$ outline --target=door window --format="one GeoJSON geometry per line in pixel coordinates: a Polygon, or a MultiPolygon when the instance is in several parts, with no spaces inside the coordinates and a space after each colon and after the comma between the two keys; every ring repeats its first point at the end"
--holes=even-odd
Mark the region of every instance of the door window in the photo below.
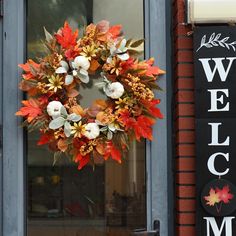
{"type": "MultiPolygon", "coordinates": [[[[28,236],[39,236],[43,235],[52,236],[101,236],[107,235],[116,236],[129,235],[132,230],[146,228],[146,189],[145,142],[133,143],[122,165],[109,161],[94,168],[88,165],[80,171],[67,157],[62,157],[54,164],[53,154],[47,148],[37,146],[38,135],[30,132],[26,140],[27,146],[27,228],[28,236]]],[[[40,0],[28,0],[27,5],[27,58],[36,58],[44,54],[45,50],[41,42],[44,38],[43,26],[50,32],[55,32],[67,20],[72,27],[79,27],[81,32],[84,26],[92,22],[98,22],[104,19],[109,20],[111,24],[122,24],[125,34],[129,38],[139,39],[144,38],[143,29],[143,0],[40,0]]],[[[102,96],[92,84],[90,89],[81,89],[82,101],[82,106],[88,106],[93,100],[102,96]]]]}

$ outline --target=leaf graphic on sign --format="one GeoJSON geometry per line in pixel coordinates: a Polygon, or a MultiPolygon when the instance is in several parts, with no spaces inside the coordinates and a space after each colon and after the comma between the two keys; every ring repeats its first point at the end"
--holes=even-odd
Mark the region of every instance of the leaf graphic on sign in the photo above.
{"type": "Polygon", "coordinates": [[[228,204],[229,203],[232,198],[233,200],[234,195],[230,193],[230,189],[228,185],[227,185],[223,187],[223,189],[216,188],[217,195],[218,193],[219,195],[220,200],[226,204],[228,204]]]}
{"type": "Polygon", "coordinates": [[[206,41],[206,35],[203,36],[201,40],[201,43],[199,47],[196,51],[197,52],[203,47],[209,48],[216,47],[221,47],[229,49],[227,50],[233,49],[233,51],[236,51],[236,41],[231,42],[231,43],[227,41],[231,38],[229,37],[225,37],[221,39],[220,40],[221,34],[222,33],[216,34],[217,33],[212,33],[208,41],[206,41]]]}
{"type": "Polygon", "coordinates": [[[205,203],[210,206],[214,206],[215,204],[220,202],[219,192],[218,194],[212,187],[209,192],[209,195],[204,197],[204,198],[207,202],[205,203]]]}

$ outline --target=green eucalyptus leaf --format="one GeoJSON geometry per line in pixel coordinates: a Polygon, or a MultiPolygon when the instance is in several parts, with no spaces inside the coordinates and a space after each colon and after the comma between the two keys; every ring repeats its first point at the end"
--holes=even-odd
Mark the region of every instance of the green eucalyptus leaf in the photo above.
{"type": "Polygon", "coordinates": [[[79,79],[84,83],[88,83],[89,81],[89,76],[87,75],[85,75],[79,72],[78,75],[79,79]]]}
{"type": "Polygon", "coordinates": [[[67,120],[64,125],[64,132],[66,136],[66,137],[70,137],[71,133],[71,126],[69,122],[67,120]]]}
{"type": "Polygon", "coordinates": [[[106,83],[104,82],[97,82],[99,83],[95,83],[95,86],[99,88],[100,89],[104,87],[105,85],[106,87],[106,83]]]}
{"type": "Polygon", "coordinates": [[[63,105],[60,110],[61,114],[62,115],[66,117],[68,116],[68,114],[65,107],[63,105]]]}
{"type": "Polygon", "coordinates": [[[100,131],[103,132],[107,131],[107,126],[105,126],[101,128],[100,131]]]}
{"type": "Polygon", "coordinates": [[[81,120],[81,116],[74,113],[73,113],[69,115],[68,115],[67,119],[74,122],[77,122],[81,120]]]}
{"type": "Polygon", "coordinates": [[[113,136],[112,132],[109,130],[108,129],[107,138],[109,140],[111,140],[113,136]]]}
{"type": "Polygon", "coordinates": [[[49,128],[54,130],[59,128],[63,126],[65,122],[65,119],[63,117],[59,117],[57,118],[52,120],[49,124],[49,128]]]}

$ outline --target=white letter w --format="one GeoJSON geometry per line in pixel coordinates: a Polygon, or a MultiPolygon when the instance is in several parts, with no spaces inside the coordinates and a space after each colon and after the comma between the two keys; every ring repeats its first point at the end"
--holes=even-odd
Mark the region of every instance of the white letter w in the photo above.
{"type": "Polygon", "coordinates": [[[225,82],[231,67],[233,62],[236,58],[236,57],[229,57],[225,58],[203,58],[198,60],[201,62],[205,72],[208,82],[212,82],[212,81],[217,70],[218,70],[220,77],[221,81],[224,82],[225,82]],[[229,61],[226,69],[225,70],[224,66],[222,62],[225,60],[225,61],[229,61]],[[214,65],[213,71],[210,66],[209,61],[214,61],[214,65]]]}

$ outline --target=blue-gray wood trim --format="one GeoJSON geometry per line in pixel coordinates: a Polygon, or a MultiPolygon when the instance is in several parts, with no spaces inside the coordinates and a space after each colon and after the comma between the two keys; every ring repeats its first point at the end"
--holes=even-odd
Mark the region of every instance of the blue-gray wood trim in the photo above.
{"type": "Polygon", "coordinates": [[[154,142],[147,142],[146,148],[147,158],[147,222],[148,230],[153,229],[153,224],[154,220],[160,220],[160,236],[174,236],[173,225],[173,203],[174,199],[173,192],[172,154],[172,113],[171,109],[172,105],[171,67],[171,0],[144,0],[145,30],[145,58],[155,57],[157,63],[160,68],[168,72],[159,80],[159,84],[163,91],[157,93],[157,97],[161,99],[161,103],[159,106],[164,115],[164,119],[158,121],[153,130],[154,136],[154,142]]]}
{"type": "MultiPolygon", "coordinates": [[[[3,29],[2,22],[3,24],[1,16],[0,19],[0,94],[3,94],[2,93],[2,75],[3,77],[2,68],[2,61],[3,57],[2,44],[3,39],[2,36],[3,35],[2,32],[3,29]]],[[[3,194],[2,187],[2,144],[2,140],[0,140],[0,208],[1,210],[3,208],[2,195],[3,194]]],[[[2,129],[1,131],[2,123],[2,96],[0,95],[0,139],[2,136],[2,129]]],[[[0,233],[2,236],[2,211],[0,210],[0,233]]]]}
{"type": "Polygon", "coordinates": [[[21,120],[13,114],[19,109],[22,98],[22,94],[17,87],[20,80],[20,70],[17,65],[24,62],[25,55],[25,15],[24,0],[4,0],[3,33],[3,89],[2,93],[3,101],[3,179],[3,209],[2,207],[3,227],[2,236],[25,236],[25,196],[24,168],[25,169],[23,150],[23,131],[20,126],[21,120]]]}

